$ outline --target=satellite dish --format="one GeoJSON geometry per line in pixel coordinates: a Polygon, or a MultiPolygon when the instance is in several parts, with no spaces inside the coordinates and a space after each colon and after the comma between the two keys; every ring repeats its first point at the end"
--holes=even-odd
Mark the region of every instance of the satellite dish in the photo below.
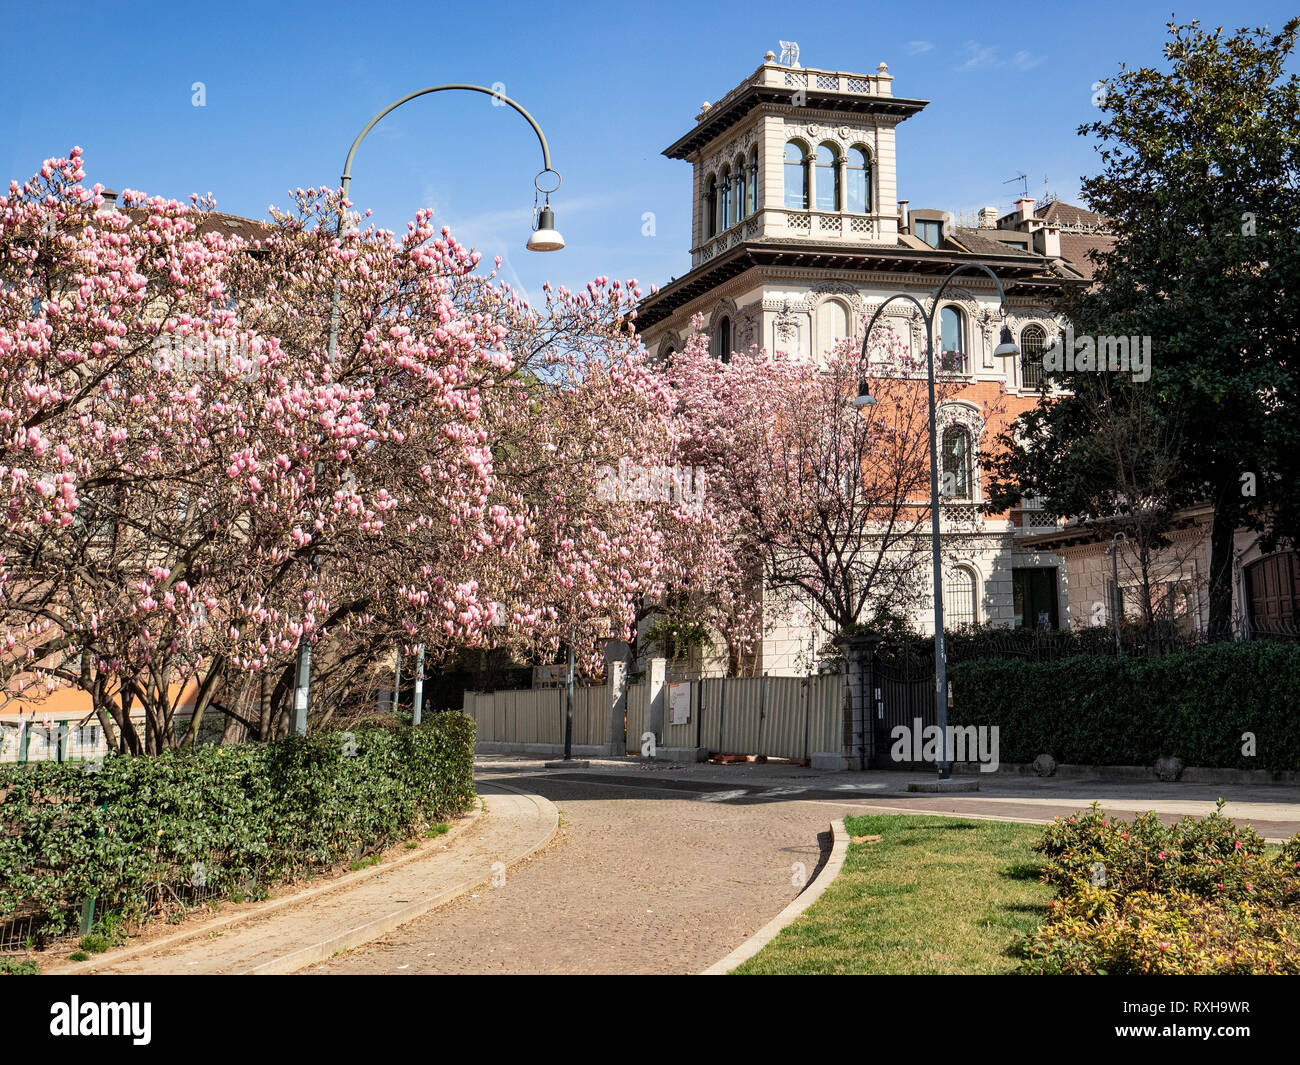
{"type": "Polygon", "coordinates": [[[781,52],[779,62],[783,63],[793,68],[800,69],[799,58],[799,46],[797,42],[789,41],[780,41],[781,52]]]}

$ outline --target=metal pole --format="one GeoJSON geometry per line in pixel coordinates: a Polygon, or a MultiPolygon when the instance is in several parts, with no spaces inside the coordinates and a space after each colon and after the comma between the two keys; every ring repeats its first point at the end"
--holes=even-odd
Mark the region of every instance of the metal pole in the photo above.
{"type": "Polygon", "coordinates": [[[931,502],[932,513],[931,539],[933,582],[936,723],[939,731],[941,751],[938,767],[939,780],[949,779],[950,769],[947,739],[948,727],[946,688],[946,654],[943,621],[942,561],[941,557],[938,446],[936,434],[937,409],[936,404],[933,341],[933,311],[938,305],[937,299],[926,321],[928,406],[930,458],[931,502]]]}
{"type": "Polygon", "coordinates": [[[297,659],[297,671],[292,718],[292,735],[305,735],[307,731],[307,713],[309,693],[312,651],[310,642],[305,633],[300,640],[297,659]]]}
{"type": "MultiPolygon", "coordinates": [[[[341,241],[343,234],[344,212],[343,201],[347,200],[351,179],[351,168],[354,157],[362,142],[374,126],[389,113],[410,100],[436,92],[454,90],[474,91],[492,96],[494,100],[512,108],[524,117],[537,135],[543,152],[544,172],[551,171],[549,148],[542,130],[534,118],[517,102],[490,88],[471,84],[453,83],[426,88],[404,96],[374,115],[354,140],[347,154],[341,180],[341,194],[338,215],[338,235],[341,241]]],[[[311,649],[305,638],[299,645],[297,669],[297,684],[294,700],[294,733],[300,735],[306,734],[306,715],[310,692],[310,671],[311,649]]],[[[328,358],[331,365],[336,361],[341,305],[341,282],[336,279],[332,299],[328,348],[328,358]]],[[[318,462],[315,467],[315,477],[318,481],[323,474],[323,466],[318,462]]],[[[311,560],[312,570],[316,569],[317,560],[314,554],[311,560]]],[[[418,723],[418,708],[414,720],[418,723]]]]}
{"type": "Polygon", "coordinates": [[[402,656],[401,651],[401,645],[399,644],[396,649],[396,653],[395,676],[394,680],[392,704],[389,711],[396,713],[400,703],[401,663],[402,656]]]}
{"type": "Polygon", "coordinates": [[[422,715],[425,649],[424,644],[419,644],[417,650],[417,655],[413,701],[412,726],[418,726],[422,721],[422,715]]]}
{"type": "Polygon", "coordinates": [[[958,274],[968,269],[981,270],[993,281],[999,293],[1002,309],[1005,317],[1005,291],[1000,281],[990,268],[980,263],[967,263],[954,268],[941,283],[933,298],[931,309],[928,313],[918,299],[908,294],[898,294],[890,297],[875,310],[863,335],[860,360],[865,380],[868,341],[871,329],[888,305],[896,299],[908,300],[916,306],[926,324],[926,347],[932,515],[931,530],[935,637],[935,693],[936,723],[940,731],[942,750],[938,768],[939,779],[948,779],[951,770],[948,756],[946,658],[943,619],[938,462],[938,442],[936,436],[936,409],[933,334],[934,315],[939,308],[943,291],[958,274]]]}
{"type": "Polygon", "coordinates": [[[1122,598],[1118,581],[1118,544],[1127,540],[1126,534],[1121,532],[1113,534],[1109,553],[1112,557],[1112,566],[1113,578],[1111,607],[1117,654],[1122,655],[1123,651],[1120,626],[1122,615],[1122,598]]]}
{"type": "Polygon", "coordinates": [[[564,760],[569,762],[572,758],[572,735],[573,715],[575,659],[573,642],[576,637],[571,633],[568,647],[567,666],[567,679],[565,703],[565,725],[564,760]]]}

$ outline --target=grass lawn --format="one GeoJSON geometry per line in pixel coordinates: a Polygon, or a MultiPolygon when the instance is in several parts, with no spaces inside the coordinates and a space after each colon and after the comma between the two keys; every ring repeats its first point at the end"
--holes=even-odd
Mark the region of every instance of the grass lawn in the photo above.
{"type": "Polygon", "coordinates": [[[849,837],[881,835],[880,843],[851,844],[843,869],[819,900],[758,954],[732,972],[741,974],[968,974],[1014,972],[1020,962],[1015,952],[1020,934],[1033,931],[1045,917],[1053,889],[1038,882],[1040,858],[1031,848],[1042,833],[1042,826],[914,815],[875,815],[846,818],[849,837]]]}

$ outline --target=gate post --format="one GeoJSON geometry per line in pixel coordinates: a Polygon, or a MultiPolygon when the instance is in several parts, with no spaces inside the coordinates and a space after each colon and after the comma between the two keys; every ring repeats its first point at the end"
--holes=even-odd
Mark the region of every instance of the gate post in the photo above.
{"type": "Polygon", "coordinates": [[[874,677],[874,662],[875,650],[882,641],[880,636],[871,631],[838,638],[835,643],[842,648],[846,658],[852,709],[852,737],[857,750],[845,753],[857,755],[858,768],[864,769],[875,763],[874,677]]]}
{"type": "MultiPolygon", "coordinates": [[[[643,724],[643,730],[654,734],[657,744],[663,740],[664,716],[664,698],[666,683],[666,658],[656,657],[650,660],[646,697],[647,699],[643,724]]],[[[641,737],[636,737],[636,746],[640,746],[641,737]]]]}
{"type": "Polygon", "coordinates": [[[624,656],[627,644],[611,642],[606,648],[608,736],[611,757],[624,757],[628,750],[625,731],[625,724],[627,707],[628,665],[624,656]]]}

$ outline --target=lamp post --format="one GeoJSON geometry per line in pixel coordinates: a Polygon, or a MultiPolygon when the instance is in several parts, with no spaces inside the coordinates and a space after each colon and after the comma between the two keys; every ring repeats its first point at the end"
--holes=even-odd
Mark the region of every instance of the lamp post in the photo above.
{"type": "MultiPolygon", "coordinates": [[[[531,251],[554,251],[564,248],[564,239],[555,228],[554,213],[549,202],[549,195],[558,190],[562,178],[552,167],[548,145],[543,132],[534,118],[517,102],[490,88],[472,84],[452,83],[422,89],[400,98],[373,116],[354,140],[347,154],[341,180],[341,192],[338,216],[338,236],[343,237],[344,205],[350,188],[352,163],[358,149],[369,132],[388,114],[409,101],[432,93],[457,90],[482,93],[492,97],[493,101],[512,108],[528,122],[537,136],[542,150],[544,167],[534,178],[535,189],[544,199],[536,224],[525,245],[531,251]],[[547,181],[545,188],[540,181],[547,174],[554,175],[554,183],[547,181]]],[[[295,735],[306,735],[311,669],[311,644],[304,633],[298,648],[292,730],[295,735]]],[[[336,359],[341,308],[341,282],[336,280],[333,292],[327,357],[332,365],[336,359]]],[[[417,701],[422,678],[422,671],[417,677],[417,701]]],[[[312,570],[316,569],[317,559],[314,553],[310,562],[312,570]]],[[[316,480],[323,474],[318,462],[315,471],[316,480]]],[[[415,716],[417,723],[420,712],[417,702],[415,716]]]]}
{"type": "MultiPolygon", "coordinates": [[[[950,771],[947,746],[948,722],[946,652],[944,643],[938,448],[936,434],[936,411],[933,333],[934,316],[939,308],[942,294],[954,277],[968,269],[981,270],[993,280],[1000,297],[1000,309],[1005,318],[1006,297],[1002,284],[990,268],[978,262],[959,265],[947,275],[936,292],[929,313],[914,296],[904,293],[892,295],[876,309],[864,332],[860,357],[861,375],[858,394],[853,405],[860,410],[875,403],[875,399],[870,395],[866,372],[868,341],[872,329],[887,306],[895,300],[909,301],[916,306],[925,324],[930,466],[931,525],[931,547],[933,574],[933,596],[936,722],[940,734],[942,747],[938,768],[939,780],[949,779],[950,771]]],[[[1007,326],[1003,325],[999,342],[993,353],[1000,358],[1013,357],[1020,352],[1007,326]]]]}

